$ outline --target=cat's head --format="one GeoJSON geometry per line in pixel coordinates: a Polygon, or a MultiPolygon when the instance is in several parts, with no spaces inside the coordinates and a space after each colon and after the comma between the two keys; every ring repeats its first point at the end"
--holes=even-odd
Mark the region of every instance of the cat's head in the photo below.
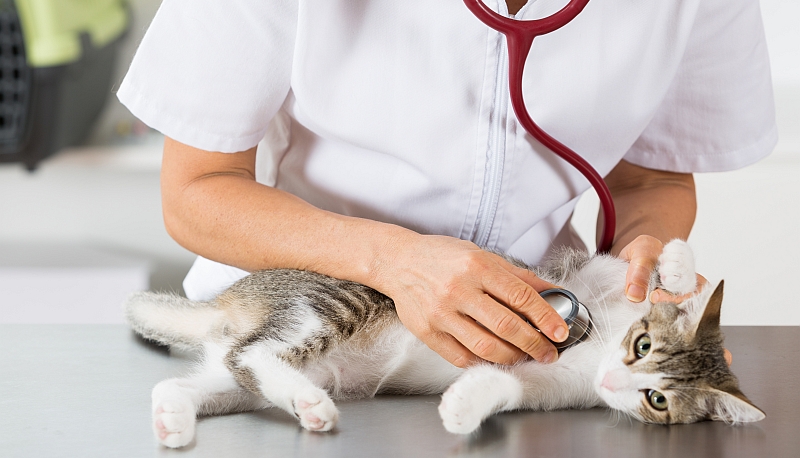
{"type": "Polygon", "coordinates": [[[680,304],[662,303],[654,304],[646,315],[631,326],[619,349],[601,363],[594,385],[603,399],[611,407],[624,412],[644,422],[662,424],[689,423],[705,420],[717,420],[733,423],[759,421],[766,416],[739,389],[737,380],[724,358],[723,338],[719,325],[723,286],[722,281],[713,291],[709,288],[680,304]]]}

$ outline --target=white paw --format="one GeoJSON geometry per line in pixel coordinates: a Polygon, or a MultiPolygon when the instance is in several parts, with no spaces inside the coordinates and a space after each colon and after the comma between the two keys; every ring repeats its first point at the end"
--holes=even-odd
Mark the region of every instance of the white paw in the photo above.
{"type": "Polygon", "coordinates": [[[681,295],[691,293],[695,291],[697,286],[697,279],[693,253],[687,242],[676,239],[665,245],[662,253],[659,257],[659,265],[658,269],[660,279],[663,289],[674,294],[681,295]]]}
{"type": "Polygon", "coordinates": [[[469,434],[478,428],[483,419],[489,412],[483,412],[481,408],[474,403],[471,394],[465,388],[465,383],[456,382],[448,388],[442,396],[442,400],[438,408],[444,426],[447,431],[456,434],[469,434]]]}
{"type": "Polygon", "coordinates": [[[156,436],[161,444],[171,448],[176,448],[184,446],[191,442],[195,434],[196,413],[193,406],[190,402],[175,400],[165,400],[153,404],[153,429],[156,436]]]}
{"type": "Polygon", "coordinates": [[[442,401],[439,406],[439,412],[446,430],[452,433],[461,434],[468,434],[477,429],[485,418],[499,411],[511,409],[517,407],[522,397],[522,386],[518,379],[504,370],[492,365],[485,365],[471,368],[463,375],[443,394],[442,401]]]}
{"type": "Polygon", "coordinates": [[[297,394],[293,400],[293,404],[295,415],[299,418],[301,425],[306,429],[312,431],[328,431],[332,429],[338,420],[339,413],[333,402],[324,391],[317,389],[306,389],[297,394]]]}

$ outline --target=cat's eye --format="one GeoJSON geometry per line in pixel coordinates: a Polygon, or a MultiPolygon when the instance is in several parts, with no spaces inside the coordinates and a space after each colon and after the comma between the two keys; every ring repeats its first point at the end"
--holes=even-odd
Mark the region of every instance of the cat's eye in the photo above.
{"type": "Polygon", "coordinates": [[[646,394],[647,399],[650,404],[654,409],[662,411],[668,409],[668,402],[666,396],[662,393],[658,391],[654,390],[649,390],[646,394]]]}
{"type": "Polygon", "coordinates": [[[648,334],[644,334],[638,338],[635,343],[635,351],[638,358],[642,358],[648,354],[650,350],[651,346],[651,339],[648,334]]]}

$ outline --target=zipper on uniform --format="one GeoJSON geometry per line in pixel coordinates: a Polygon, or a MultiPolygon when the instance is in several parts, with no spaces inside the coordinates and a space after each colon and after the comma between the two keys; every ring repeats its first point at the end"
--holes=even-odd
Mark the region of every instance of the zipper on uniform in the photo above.
{"type": "Polygon", "coordinates": [[[472,241],[482,247],[487,245],[489,241],[498,206],[505,159],[506,141],[506,123],[509,99],[508,94],[508,71],[507,66],[508,58],[505,40],[501,38],[496,73],[496,79],[494,99],[494,111],[488,135],[486,170],[483,189],[476,219],[477,219],[472,241]]]}

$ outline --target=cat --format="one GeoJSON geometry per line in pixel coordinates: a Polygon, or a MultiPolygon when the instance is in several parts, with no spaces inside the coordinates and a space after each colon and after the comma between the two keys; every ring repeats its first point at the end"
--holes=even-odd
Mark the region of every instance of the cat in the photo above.
{"type": "MultiPolygon", "coordinates": [[[[541,266],[532,269],[538,276],[573,292],[593,315],[593,328],[588,340],[564,351],[555,363],[545,365],[530,359],[509,367],[486,363],[463,369],[453,366],[417,339],[399,322],[392,299],[366,286],[305,271],[278,269],[253,272],[209,302],[194,302],[176,295],[143,292],[132,295],[124,305],[128,322],[140,336],[171,347],[200,350],[203,356],[196,372],[185,378],[168,379],[157,384],[152,393],[153,430],[161,445],[180,448],[194,440],[196,416],[262,409],[274,406],[296,416],[304,429],[329,432],[340,418],[333,399],[372,397],[378,393],[443,394],[439,410],[446,431],[465,435],[477,429],[485,418],[498,412],[521,409],[542,410],[607,406],[647,423],[667,424],[714,420],[736,423],[762,420],[766,415],[745,397],[724,358],[719,320],[723,286],[707,287],[679,304],[628,301],[623,291],[628,263],[617,258],[565,249],[541,266]]],[[[665,246],[649,288],[659,287],[680,296],[697,289],[693,254],[687,243],[676,239],[665,246]]],[[[514,264],[524,266],[520,261],[507,257],[514,264]]]]}

